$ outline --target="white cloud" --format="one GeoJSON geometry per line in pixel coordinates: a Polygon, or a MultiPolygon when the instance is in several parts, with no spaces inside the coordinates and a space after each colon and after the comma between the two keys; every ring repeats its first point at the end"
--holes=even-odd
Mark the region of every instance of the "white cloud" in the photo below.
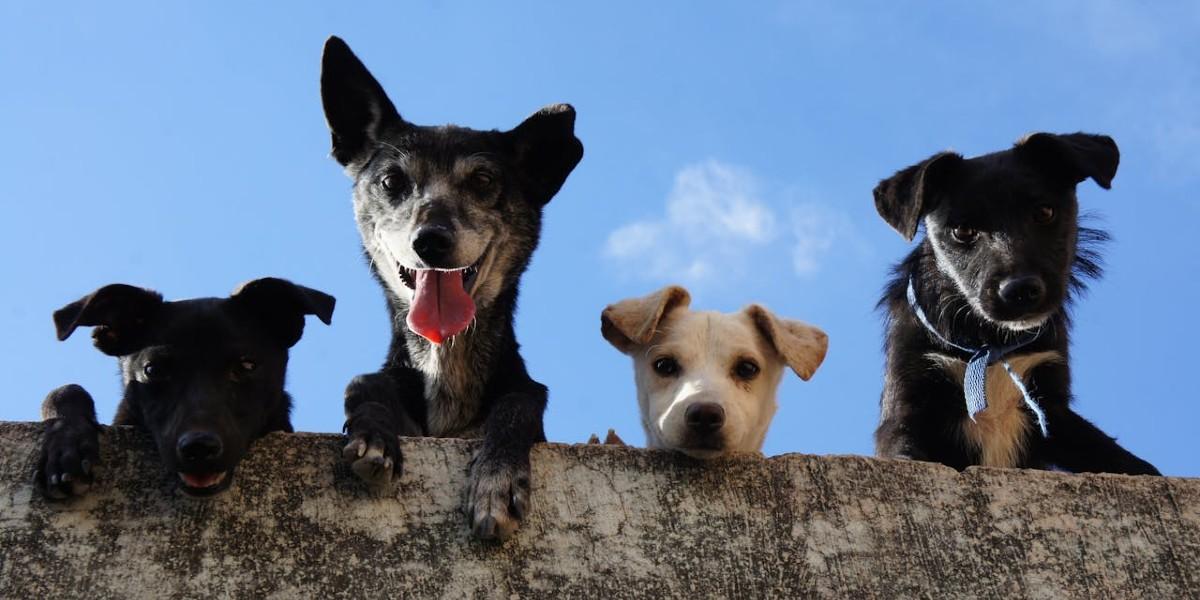
{"type": "Polygon", "coordinates": [[[759,184],[749,171],[712,160],[705,163],[684,168],[676,176],[674,186],[668,197],[667,204],[668,221],[672,226],[686,230],[691,238],[708,237],[718,240],[760,243],[770,241],[774,233],[774,214],[759,198],[759,184]]]}
{"type": "Polygon", "coordinates": [[[712,160],[680,169],[667,197],[664,216],[628,223],[612,232],[605,243],[604,255],[628,274],[639,278],[700,284],[718,279],[725,282],[751,270],[769,273],[774,271],[773,261],[789,264],[798,276],[810,276],[818,272],[824,259],[840,239],[854,234],[849,220],[839,213],[817,203],[806,202],[783,209],[789,226],[780,227],[778,212],[768,200],[764,184],[747,169],[712,160]]]}
{"type": "Polygon", "coordinates": [[[798,275],[811,275],[819,270],[821,260],[832,248],[836,238],[848,224],[826,208],[810,203],[792,209],[791,214],[792,230],[795,239],[792,248],[792,266],[798,275]]]}

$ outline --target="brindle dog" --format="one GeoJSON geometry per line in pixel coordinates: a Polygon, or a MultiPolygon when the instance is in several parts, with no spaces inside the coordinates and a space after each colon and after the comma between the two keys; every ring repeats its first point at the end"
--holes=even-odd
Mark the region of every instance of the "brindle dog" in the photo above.
{"type": "Polygon", "coordinates": [[[530,502],[530,446],[545,439],[542,422],[548,390],[528,375],[512,328],[519,281],[539,240],[543,209],[582,157],[583,147],[574,134],[575,111],[567,104],[547,106],[510,131],[480,131],[454,126],[417,126],[402,119],[380,85],[342,40],[333,36],[325,45],[321,78],[322,101],[332,136],[332,153],[353,182],[354,209],[366,256],[387,297],[393,338],[383,369],[351,380],[345,398],[347,445],[344,453],[356,474],[373,485],[387,483],[400,471],[402,459],[396,436],[483,437],[484,443],[472,462],[466,508],[476,535],[485,539],[505,539],[515,531],[530,502]]]}

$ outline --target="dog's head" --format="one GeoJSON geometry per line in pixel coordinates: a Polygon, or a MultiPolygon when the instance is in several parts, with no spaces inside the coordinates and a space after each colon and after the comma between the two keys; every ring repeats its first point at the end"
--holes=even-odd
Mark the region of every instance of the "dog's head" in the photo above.
{"type": "Polygon", "coordinates": [[[633,358],[641,414],[650,447],[671,448],[699,458],[710,458],[726,452],[759,452],[776,407],[776,392],[785,365],[807,381],[821,364],[827,349],[827,337],[821,330],[801,322],[778,318],[760,305],[751,305],[736,313],[698,312],[689,310],[690,296],[685,289],[672,285],[646,297],[625,300],[604,308],[601,318],[601,333],[614,347],[633,358]]]}
{"type": "Polygon", "coordinates": [[[575,109],[565,104],[546,106],[510,131],[480,131],[454,126],[424,127],[403,120],[379,84],[342,40],[333,36],[325,45],[321,78],[322,99],[332,138],[332,153],[353,180],[356,215],[366,251],[379,278],[406,307],[408,328],[436,344],[465,330],[477,311],[492,304],[502,293],[514,289],[537,243],[543,206],[554,196],[582,156],[582,145],[574,135],[575,109]]]}
{"type": "Polygon", "coordinates": [[[151,432],[167,470],[178,474],[183,491],[194,496],[209,496],[229,487],[234,471],[252,441],[273,430],[290,430],[290,400],[283,390],[289,349],[301,338],[306,314],[315,314],[328,325],[336,302],[332,296],[279,279],[267,278],[247,282],[226,299],[209,298],[167,302],[157,292],[122,284],[111,284],[53,313],[58,339],[66,340],[78,326],[92,326],[95,346],[105,354],[119,357],[124,383],[124,401],[131,417],[151,432]]]}
{"type": "Polygon", "coordinates": [[[968,159],[954,153],[940,153],[881,182],[873,191],[878,214],[909,241],[922,221],[939,270],[947,276],[979,317],[1004,329],[1021,331],[1038,327],[1061,307],[1068,297],[1079,234],[1076,185],[1089,177],[1107,190],[1120,162],[1118,148],[1110,137],[1078,133],[1065,135],[1039,133],[1026,136],[1011,149],[968,159]]]}

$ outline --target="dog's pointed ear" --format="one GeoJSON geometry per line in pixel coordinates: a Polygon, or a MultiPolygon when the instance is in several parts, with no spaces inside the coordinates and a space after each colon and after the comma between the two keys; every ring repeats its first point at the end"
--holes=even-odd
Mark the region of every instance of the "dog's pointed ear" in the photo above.
{"type": "Polygon", "coordinates": [[[891,177],[880,182],[873,191],[876,208],[880,216],[907,240],[911,241],[915,236],[922,217],[934,208],[940,186],[946,185],[955,171],[962,163],[962,155],[950,152],[942,152],[922,162],[899,171],[891,177]]]}
{"type": "Polygon", "coordinates": [[[326,118],[331,134],[333,157],[344,166],[352,166],[366,160],[373,145],[389,127],[403,127],[407,126],[378,82],[342,39],[331,35],[324,47],[320,80],[322,101],[326,118]]]}
{"type": "Polygon", "coordinates": [[[92,326],[94,343],[101,352],[113,356],[122,356],[136,352],[146,345],[147,322],[153,318],[163,305],[162,296],[154,291],[124,284],[110,284],[54,312],[53,317],[57,337],[60,341],[65,340],[80,326],[92,326]]]}
{"type": "Polygon", "coordinates": [[[799,321],[778,318],[766,308],[756,304],[752,304],[744,309],[766,341],[773,346],[789,367],[803,380],[808,381],[823,362],[828,348],[828,336],[820,329],[799,321]]]}
{"type": "Polygon", "coordinates": [[[686,308],[690,303],[690,295],[686,289],[672,285],[644,297],[627,299],[608,306],[601,313],[601,332],[604,338],[620,351],[627,354],[650,341],[658,329],[660,322],[671,312],[679,308],[686,308]]]}
{"type": "Polygon", "coordinates": [[[531,200],[540,205],[547,203],[559,190],[569,175],[583,157],[583,147],[581,141],[574,135],[575,111],[570,104],[556,104],[542,108],[508,133],[512,137],[519,171],[529,178],[529,191],[532,195],[531,200]]]}
{"type": "Polygon", "coordinates": [[[1103,189],[1110,189],[1119,164],[1119,150],[1114,140],[1109,136],[1080,133],[1064,134],[1034,133],[1019,141],[1014,148],[1016,155],[1049,176],[1073,185],[1077,184],[1090,177],[1103,189]]]}
{"type": "Polygon", "coordinates": [[[277,278],[263,278],[250,281],[242,285],[230,296],[229,301],[237,309],[246,311],[259,321],[284,348],[290,348],[302,337],[306,315],[315,315],[325,324],[330,324],[336,301],[334,297],[320,291],[277,278]]]}

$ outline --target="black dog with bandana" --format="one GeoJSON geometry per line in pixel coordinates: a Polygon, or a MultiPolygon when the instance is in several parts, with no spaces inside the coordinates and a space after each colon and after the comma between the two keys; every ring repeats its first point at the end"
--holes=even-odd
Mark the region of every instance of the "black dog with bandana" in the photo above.
{"type": "Polygon", "coordinates": [[[1110,137],[1078,133],[1063,135],[1037,133],[1020,140],[1013,148],[969,159],[954,153],[940,153],[883,181],[873,190],[877,209],[883,219],[910,241],[924,222],[926,236],[898,267],[879,304],[887,313],[887,366],[875,452],[881,456],[936,461],[961,470],[971,465],[1063,469],[1071,471],[1159,474],[1155,468],[1126,450],[1070,408],[1069,307],[1074,295],[1083,290],[1085,280],[1101,273],[1092,245],[1106,239],[1105,233],[1079,226],[1076,185],[1089,177],[1108,190],[1119,163],[1119,149],[1110,137]]]}

